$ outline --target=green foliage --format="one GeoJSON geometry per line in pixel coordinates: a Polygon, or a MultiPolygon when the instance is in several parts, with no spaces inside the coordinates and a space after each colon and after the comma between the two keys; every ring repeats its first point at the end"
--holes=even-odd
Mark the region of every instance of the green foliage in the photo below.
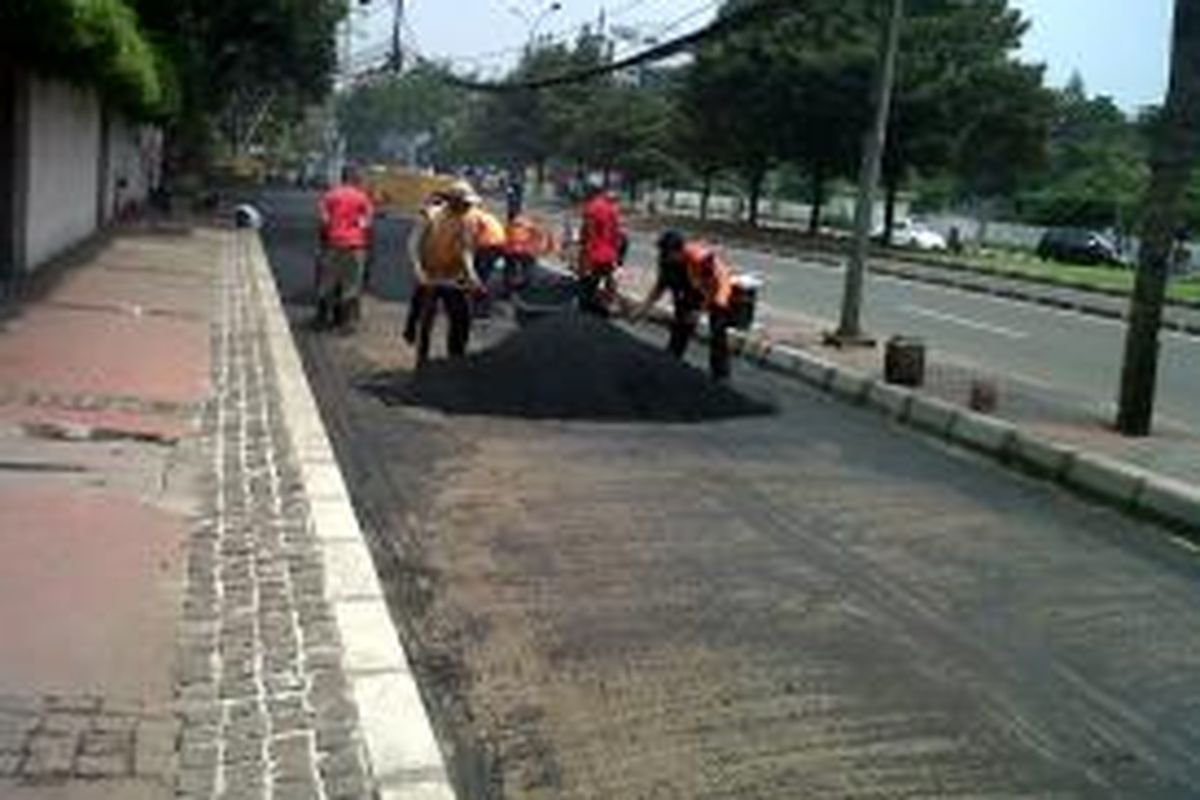
{"type": "Polygon", "coordinates": [[[13,61],[43,72],[95,87],[105,99],[137,117],[161,117],[176,111],[178,99],[174,70],[166,57],[148,38],[140,26],[136,13],[121,0],[11,0],[0,12],[0,44],[13,61]]]}
{"type": "Polygon", "coordinates": [[[447,82],[446,68],[430,64],[421,64],[400,76],[388,76],[359,85],[339,99],[337,110],[339,125],[347,140],[349,153],[356,158],[366,160],[388,160],[396,146],[424,141],[423,160],[431,164],[444,163],[448,156],[466,155],[470,147],[466,137],[475,119],[469,95],[447,82]]]}
{"type": "Polygon", "coordinates": [[[1081,81],[1077,80],[1057,94],[1048,168],[1033,185],[1019,196],[1019,212],[1028,220],[1043,224],[1130,228],[1135,222],[1146,188],[1149,174],[1146,126],[1132,121],[1107,97],[1088,98],[1081,81]]]}

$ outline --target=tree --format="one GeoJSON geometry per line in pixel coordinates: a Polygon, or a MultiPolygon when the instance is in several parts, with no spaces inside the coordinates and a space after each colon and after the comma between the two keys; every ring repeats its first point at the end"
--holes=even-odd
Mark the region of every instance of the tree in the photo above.
{"type": "Polygon", "coordinates": [[[370,160],[411,160],[426,164],[444,163],[452,148],[457,148],[460,156],[467,145],[461,140],[465,129],[473,120],[471,99],[448,80],[448,68],[425,62],[400,75],[391,75],[360,84],[340,99],[337,110],[339,126],[347,140],[347,150],[352,157],[370,160]]]}
{"type": "Polygon", "coordinates": [[[1176,0],[1170,82],[1163,117],[1154,130],[1150,185],[1146,198],[1146,212],[1142,227],[1142,247],[1129,316],[1117,426],[1127,436],[1147,436],[1152,428],[1163,304],[1169,268],[1177,231],[1183,219],[1186,192],[1200,146],[1200,4],[1194,0],[1176,0]]]}
{"type": "Polygon", "coordinates": [[[132,4],[153,38],[166,50],[179,75],[181,115],[170,131],[178,158],[199,167],[206,160],[211,139],[216,135],[234,152],[247,145],[247,134],[268,114],[299,113],[307,103],[319,101],[328,93],[336,66],[335,28],[347,9],[344,0],[257,0],[251,4],[239,0],[133,0],[132,4]]]}
{"type": "Polygon", "coordinates": [[[989,192],[1001,184],[997,155],[1006,158],[1009,179],[1040,163],[1046,146],[1048,95],[1042,85],[1042,69],[1021,64],[1014,58],[1029,24],[1006,0],[977,0],[968,4],[952,0],[915,0],[903,37],[897,93],[882,173],[885,192],[885,240],[890,241],[899,189],[914,172],[929,175],[956,168],[975,192],[989,192]]]}
{"type": "Polygon", "coordinates": [[[1067,87],[1056,94],[1047,170],[1041,180],[1020,197],[1022,214],[1031,221],[1048,225],[1122,228],[1132,225],[1149,179],[1148,146],[1150,120],[1133,122],[1107,97],[1089,98],[1080,76],[1075,76],[1067,87]]]}

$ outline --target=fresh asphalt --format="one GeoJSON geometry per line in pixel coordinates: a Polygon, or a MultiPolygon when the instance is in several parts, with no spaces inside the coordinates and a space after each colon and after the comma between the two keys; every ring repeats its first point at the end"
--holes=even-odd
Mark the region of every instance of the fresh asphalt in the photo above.
{"type": "MultiPolygon", "coordinates": [[[[394,613],[460,776],[476,797],[769,798],[925,797],[1192,798],[1200,795],[1200,568],[1196,554],[1148,526],[939,446],[782,378],[741,367],[736,385],[776,405],[776,414],[692,425],[457,416],[379,401],[361,382],[384,367],[393,382],[411,381],[395,331],[405,292],[401,221],[384,222],[374,280],[383,299],[355,339],[296,334],[361,521],[384,555],[377,566],[390,585],[394,613]]],[[[267,197],[267,247],[283,291],[302,321],[315,227],[309,196],[267,197]]],[[[1032,323],[1015,316],[969,317],[975,328],[936,317],[957,313],[939,295],[914,293],[895,300],[896,325],[919,323],[966,341],[1029,342],[999,333],[1032,323]]],[[[778,280],[772,292],[816,293],[824,283],[778,280]]]]}
{"type": "MultiPolygon", "coordinates": [[[[1054,387],[1106,412],[1116,400],[1126,325],[1120,321],[878,275],[867,277],[864,325],[868,332],[881,340],[898,333],[923,338],[930,349],[977,366],[981,373],[1003,374],[1054,387]]],[[[825,321],[831,329],[838,318],[843,288],[843,271],[799,257],[787,257],[733,247],[726,249],[733,263],[742,270],[760,273],[767,280],[762,297],[768,315],[785,323],[793,313],[825,321]]],[[[1200,337],[1165,332],[1162,343],[1158,411],[1167,417],[1200,430],[1200,337]]],[[[639,266],[654,263],[650,237],[635,234],[631,262],[639,266]]]]}

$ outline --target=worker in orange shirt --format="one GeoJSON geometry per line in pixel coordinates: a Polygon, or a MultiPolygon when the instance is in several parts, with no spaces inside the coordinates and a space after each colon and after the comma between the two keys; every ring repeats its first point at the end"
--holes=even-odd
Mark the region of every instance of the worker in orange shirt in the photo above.
{"type": "Polygon", "coordinates": [[[317,327],[327,327],[332,324],[347,332],[352,329],[360,314],[360,298],[364,281],[366,260],[375,206],[362,188],[361,175],[356,167],[348,165],[342,171],[342,183],[326,192],[319,202],[321,225],[321,253],[318,261],[317,280],[317,327]]]}
{"type": "Polygon", "coordinates": [[[511,219],[506,228],[506,244],[504,253],[505,265],[505,284],[507,292],[527,284],[539,256],[545,249],[545,235],[528,215],[518,214],[511,219]]]}
{"type": "Polygon", "coordinates": [[[476,317],[485,317],[490,315],[490,301],[491,297],[490,280],[497,266],[505,258],[505,246],[507,239],[505,225],[493,214],[480,204],[468,212],[475,245],[474,267],[483,290],[474,307],[476,317]]]}
{"type": "Polygon", "coordinates": [[[734,288],[732,271],[713,250],[697,242],[688,242],[679,232],[667,231],[658,240],[658,275],[654,286],[647,297],[637,306],[633,316],[636,320],[645,317],[666,292],[671,292],[674,308],[668,350],[681,360],[698,325],[701,313],[708,314],[710,341],[710,370],[714,380],[723,381],[730,377],[730,355],[728,333],[732,320],[732,304],[734,288]]]}

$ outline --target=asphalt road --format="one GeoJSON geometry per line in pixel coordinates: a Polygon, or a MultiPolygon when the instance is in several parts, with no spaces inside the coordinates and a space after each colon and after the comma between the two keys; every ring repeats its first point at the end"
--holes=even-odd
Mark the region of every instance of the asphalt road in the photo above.
{"type": "MultiPolygon", "coordinates": [[[[646,423],[633,409],[625,419],[528,419],[518,413],[457,415],[393,399],[419,381],[396,331],[401,304],[385,299],[368,302],[365,328],[351,339],[295,331],[358,512],[371,541],[397,620],[456,772],[471,798],[849,798],[922,797],[1190,798],[1200,796],[1200,559],[1153,528],[935,444],[776,376],[741,367],[736,387],[775,412],[693,424],[646,423]]],[[[284,293],[298,298],[310,265],[313,220],[304,199],[275,197],[265,238],[284,293]]],[[[610,392],[578,369],[577,344],[566,338],[545,364],[583,397],[610,392]]],[[[641,340],[616,331],[602,338],[610,367],[641,354],[641,340]]],[[[519,333],[497,320],[481,333],[477,347],[491,348],[519,333]]],[[[404,226],[392,222],[384,239],[399,242],[404,226]]]]}
{"type": "MultiPolygon", "coordinates": [[[[923,337],[931,348],[987,370],[1054,387],[1105,409],[1116,400],[1125,329],[1121,322],[888,277],[868,276],[864,327],[881,339],[900,333],[923,337]]],[[[768,281],[762,297],[768,314],[786,322],[791,313],[835,322],[839,316],[842,294],[842,271],[802,260],[729,247],[728,256],[741,269],[761,273],[768,281]]],[[[1158,408],[1161,414],[1194,428],[1200,428],[1200,338],[1169,333],[1163,336],[1158,408]]],[[[635,235],[631,261],[639,265],[653,264],[652,239],[646,235],[635,235]]]]}

